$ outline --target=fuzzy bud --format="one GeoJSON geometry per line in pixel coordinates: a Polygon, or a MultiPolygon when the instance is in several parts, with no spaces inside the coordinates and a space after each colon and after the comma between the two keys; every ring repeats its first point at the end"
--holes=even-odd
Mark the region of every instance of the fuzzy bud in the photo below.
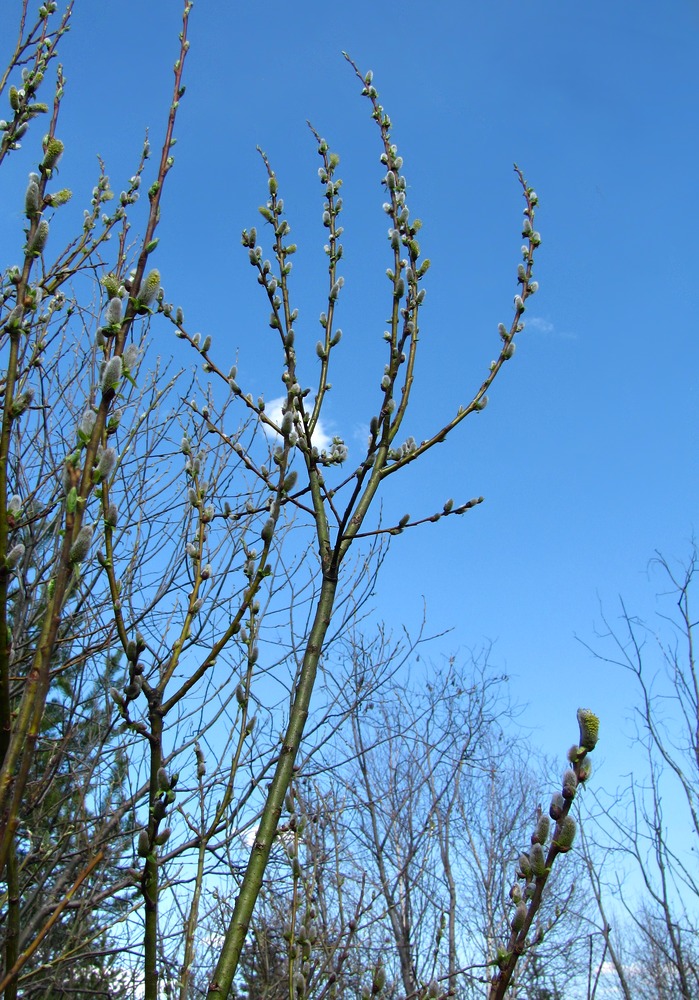
{"type": "Polygon", "coordinates": [[[532,836],[532,843],[537,843],[544,845],[548,838],[550,826],[550,821],[548,816],[544,814],[539,817],[536,828],[532,836]]]}
{"type": "Polygon", "coordinates": [[[122,375],[122,360],[120,356],[114,356],[105,365],[100,382],[100,389],[105,392],[118,389],[122,375]]]}
{"type": "Polygon", "coordinates": [[[518,866],[522,876],[527,879],[531,876],[532,870],[529,856],[525,853],[521,853],[518,862],[518,866]]]}
{"type": "Polygon", "coordinates": [[[43,252],[47,242],[49,234],[49,223],[45,220],[41,220],[38,225],[34,234],[27,248],[29,253],[37,255],[43,252]]]}
{"type": "Polygon", "coordinates": [[[115,468],[117,460],[117,454],[114,448],[109,447],[104,450],[101,455],[97,466],[93,474],[93,481],[97,483],[109,478],[113,472],[115,468]]]}
{"type": "Polygon", "coordinates": [[[578,768],[578,783],[585,783],[589,778],[592,771],[592,763],[590,759],[586,757],[580,764],[578,768]]]}
{"type": "Polygon", "coordinates": [[[150,844],[147,830],[144,829],[139,832],[137,852],[140,857],[145,858],[148,856],[150,849],[150,844]]]}
{"type": "Polygon", "coordinates": [[[527,905],[524,901],[520,901],[517,905],[514,916],[510,925],[513,932],[519,933],[522,929],[526,920],[528,910],[527,909],[527,905]]]}
{"type": "Polygon", "coordinates": [[[106,312],[106,325],[113,327],[120,326],[122,319],[122,305],[121,300],[118,296],[114,296],[109,300],[106,312]]]}
{"type": "Polygon", "coordinates": [[[168,791],[170,788],[170,781],[167,774],[165,768],[161,767],[157,771],[157,779],[158,789],[161,791],[168,791]]]}
{"type": "Polygon", "coordinates": [[[138,298],[138,302],[143,306],[149,306],[157,297],[160,287],[160,272],[156,269],[152,269],[143,280],[139,289],[138,298]]]}
{"type": "Polygon", "coordinates": [[[119,279],[113,274],[110,273],[103,276],[101,280],[101,283],[108,295],[110,299],[117,298],[119,293],[120,285],[119,279]]]}
{"type": "Polygon", "coordinates": [[[93,530],[92,526],[85,525],[81,528],[70,550],[70,559],[71,563],[78,563],[84,560],[88,553],[92,542],[93,530]]]}
{"type": "Polygon", "coordinates": [[[34,391],[31,387],[20,393],[13,398],[10,410],[11,418],[16,418],[22,415],[30,406],[34,397],[34,391]]]}
{"type": "Polygon", "coordinates": [[[575,798],[577,787],[577,779],[575,773],[572,769],[568,769],[564,772],[563,781],[562,794],[564,799],[571,800],[575,798]]]}
{"type": "Polygon", "coordinates": [[[64,143],[58,139],[54,137],[47,140],[44,149],[44,158],[41,165],[42,171],[51,171],[56,167],[64,151],[64,143]]]}
{"type": "Polygon", "coordinates": [[[132,681],[124,687],[124,693],[129,700],[136,700],[142,692],[143,688],[143,679],[141,674],[134,674],[132,681]]]}
{"type": "Polygon", "coordinates": [[[45,203],[51,207],[56,208],[65,204],[72,199],[72,192],[70,189],[64,188],[45,196],[45,203]]]}
{"type": "Polygon", "coordinates": [[[581,747],[588,751],[593,751],[597,743],[599,732],[599,718],[589,709],[579,708],[577,712],[577,716],[580,732],[580,737],[579,742],[581,747]]]}
{"type": "Polygon", "coordinates": [[[97,419],[97,415],[94,410],[85,410],[85,411],[80,419],[80,423],[78,426],[78,439],[84,442],[89,441],[92,435],[92,429],[95,425],[95,420],[97,419]]]}
{"type": "Polygon", "coordinates": [[[292,470],[285,479],[283,483],[283,491],[288,492],[293,489],[296,483],[298,476],[297,472],[294,470],[292,470]]]}
{"type": "Polygon", "coordinates": [[[31,179],[30,180],[25,193],[25,214],[30,219],[34,217],[39,211],[39,186],[35,180],[31,179]]]}
{"type": "Polygon", "coordinates": [[[542,877],[546,872],[545,857],[543,847],[539,842],[532,845],[529,855],[529,859],[532,874],[535,878],[542,877]]]}
{"type": "Polygon", "coordinates": [[[385,968],[380,964],[375,971],[373,979],[372,989],[372,993],[379,994],[384,989],[386,982],[386,975],[385,968]]]}
{"type": "Polygon", "coordinates": [[[549,810],[549,815],[554,821],[558,821],[562,814],[565,803],[562,793],[555,793],[552,798],[549,810]]]}
{"type": "Polygon", "coordinates": [[[575,820],[572,816],[568,815],[560,822],[555,831],[553,842],[561,853],[567,853],[572,847],[576,832],[576,824],[575,820]]]}
{"type": "Polygon", "coordinates": [[[14,569],[23,558],[25,551],[25,546],[21,543],[14,545],[7,555],[5,561],[7,569],[14,569]]]}
{"type": "Polygon", "coordinates": [[[110,687],[109,692],[111,698],[115,705],[121,709],[125,708],[124,707],[124,700],[118,689],[114,687],[110,687]]]}

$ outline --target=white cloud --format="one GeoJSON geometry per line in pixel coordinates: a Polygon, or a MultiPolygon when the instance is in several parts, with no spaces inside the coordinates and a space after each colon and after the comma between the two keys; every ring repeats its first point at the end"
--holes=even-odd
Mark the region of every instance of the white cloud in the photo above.
{"type": "MultiPolygon", "coordinates": [[[[312,438],[312,443],[320,451],[325,450],[329,450],[332,443],[332,437],[327,431],[321,417],[316,425],[312,438]]],[[[282,406],[286,400],[286,396],[281,396],[266,403],[265,408],[265,412],[275,424],[280,425],[282,421],[282,406]]],[[[308,408],[312,407],[313,401],[309,396],[304,401],[304,406],[308,408]]],[[[263,424],[266,434],[270,437],[274,436],[270,428],[263,424]]]]}

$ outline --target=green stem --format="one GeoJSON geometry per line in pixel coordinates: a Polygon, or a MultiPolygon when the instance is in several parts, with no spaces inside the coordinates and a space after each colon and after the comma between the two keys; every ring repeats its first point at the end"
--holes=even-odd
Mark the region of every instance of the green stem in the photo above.
{"type": "MultiPolygon", "coordinates": [[[[7,932],[5,942],[5,969],[12,969],[17,962],[20,927],[20,899],[16,852],[16,847],[14,839],[10,848],[6,870],[7,880],[8,905],[7,916],[7,932]]],[[[17,980],[13,979],[5,991],[3,1000],[16,1000],[17,994],[17,980]]]]}
{"type": "Polygon", "coordinates": [[[148,827],[150,847],[144,866],[142,881],[142,889],[145,905],[144,928],[144,956],[145,1000],[158,1000],[158,981],[157,958],[158,934],[158,866],[155,842],[158,824],[155,818],[154,809],[159,790],[158,771],[162,765],[162,717],[159,704],[150,706],[151,736],[150,781],[150,813],[148,827]]]}
{"type": "Polygon", "coordinates": [[[257,898],[259,894],[287,792],[293,775],[293,769],[307,719],[319,661],[332,614],[337,588],[337,579],[335,574],[324,576],[313,623],[305,653],[296,694],[283,744],[262,814],[258,830],[228,930],[223,943],[215,972],[210,984],[207,996],[208,1000],[221,1000],[228,997],[257,898]]]}

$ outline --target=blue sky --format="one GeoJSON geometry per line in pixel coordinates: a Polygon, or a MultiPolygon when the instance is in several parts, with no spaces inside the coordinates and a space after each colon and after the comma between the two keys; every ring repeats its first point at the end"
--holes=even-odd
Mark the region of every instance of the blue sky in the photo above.
{"type": "MultiPolygon", "coordinates": [[[[516,356],[497,381],[488,408],[420,464],[393,478],[383,500],[386,520],[429,515],[447,499],[485,495],[486,503],[465,517],[408,532],[393,543],[376,595],[376,613],[396,627],[418,623],[425,601],[429,632],[452,631],[432,645],[433,660],[494,641],[493,664],[512,675],[514,696],[530,705],[526,719],[544,750],[562,751],[576,735],[575,709],[583,703],[600,712],[604,740],[599,750],[617,774],[630,770],[619,734],[629,713],[629,685],[595,662],[574,636],[592,641],[601,601],[611,617],[620,592],[634,612],[654,614],[654,584],[646,565],[656,549],[683,559],[697,526],[697,337],[694,326],[697,207],[696,189],[699,7],[694,0],[675,0],[660,14],[656,2],[573,3],[378,3],[213,4],[198,0],[191,16],[191,42],[174,171],[168,179],[157,260],[168,298],[182,304],[190,326],[212,335],[220,363],[236,360],[245,390],[274,397],[280,385],[264,302],[239,241],[240,229],[258,224],[257,207],[267,195],[256,143],[266,150],[276,170],[299,251],[295,264],[300,337],[308,339],[307,381],[315,377],[313,354],[326,287],[317,153],[304,121],[309,118],[342,158],[346,265],[340,324],[345,331],[327,423],[357,453],[382,372],[381,338],[388,300],[387,255],[378,137],[341,50],[347,50],[363,69],[371,69],[405,163],[411,212],[424,220],[421,244],[430,260],[413,418],[406,431],[423,439],[468,400],[500,348],[496,324],[510,321],[519,255],[522,202],[511,164],[517,161],[540,196],[538,278],[541,288],[528,309],[516,356]]],[[[76,5],[75,24],[62,53],[69,85],[60,133],[67,146],[60,180],[89,199],[97,152],[103,156],[117,191],[133,171],[146,124],[157,148],[170,95],[181,8],[177,0],[94,2],[76,5]]],[[[22,227],[21,215],[2,209],[3,225],[22,227]]],[[[181,349],[176,341],[157,345],[165,356],[181,349]]]]}

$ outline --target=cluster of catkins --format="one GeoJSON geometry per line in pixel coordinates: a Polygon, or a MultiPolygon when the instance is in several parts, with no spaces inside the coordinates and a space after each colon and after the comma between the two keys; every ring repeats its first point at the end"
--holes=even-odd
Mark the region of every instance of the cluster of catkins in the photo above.
{"type": "MultiPolygon", "coordinates": [[[[521,853],[518,862],[517,880],[510,889],[510,897],[515,909],[510,925],[513,935],[519,935],[527,923],[528,916],[534,917],[539,901],[532,902],[548,876],[553,861],[557,854],[567,853],[572,847],[576,833],[576,821],[569,813],[570,807],[580,785],[587,781],[591,773],[591,763],[587,754],[593,750],[597,742],[599,729],[599,719],[588,709],[580,708],[577,713],[580,732],[579,743],[571,747],[568,753],[568,765],[564,771],[561,790],[553,795],[547,815],[539,811],[529,850],[521,853]],[[551,835],[551,820],[555,825],[551,835]]],[[[502,949],[503,960],[510,956],[502,949]]]]}

